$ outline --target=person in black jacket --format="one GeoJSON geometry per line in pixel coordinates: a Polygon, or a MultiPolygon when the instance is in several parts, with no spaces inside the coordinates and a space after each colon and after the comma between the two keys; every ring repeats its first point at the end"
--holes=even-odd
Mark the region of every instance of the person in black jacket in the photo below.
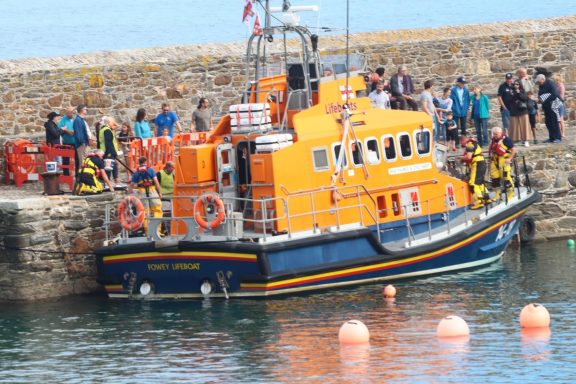
{"type": "Polygon", "coordinates": [[[407,67],[403,65],[398,68],[398,73],[393,75],[390,80],[390,84],[392,97],[392,109],[399,109],[403,110],[407,109],[407,104],[413,111],[418,111],[418,106],[413,97],[414,89],[412,78],[407,72],[407,67]]]}
{"type": "Polygon", "coordinates": [[[61,130],[58,126],[59,118],[61,115],[55,112],[50,112],[47,117],[48,119],[44,124],[46,131],[46,143],[49,145],[57,145],[61,144],[61,130]]]}
{"type": "Polygon", "coordinates": [[[549,133],[549,139],[544,142],[557,143],[561,142],[560,124],[559,123],[561,119],[560,111],[560,107],[562,103],[555,83],[551,80],[546,78],[545,74],[538,74],[536,77],[536,82],[539,86],[538,98],[538,102],[542,104],[542,109],[545,116],[545,123],[549,133]]]}

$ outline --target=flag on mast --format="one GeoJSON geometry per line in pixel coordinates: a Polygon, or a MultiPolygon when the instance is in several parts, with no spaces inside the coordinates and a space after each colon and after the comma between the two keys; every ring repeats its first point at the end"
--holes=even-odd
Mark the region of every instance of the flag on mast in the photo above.
{"type": "Polygon", "coordinates": [[[256,16],[253,28],[252,34],[255,36],[261,36],[263,33],[258,14],[256,14],[256,16]]]}
{"type": "Polygon", "coordinates": [[[254,11],[252,10],[253,6],[252,4],[252,0],[246,0],[246,2],[243,13],[242,22],[247,24],[248,25],[250,24],[250,20],[254,15],[254,11]]]}

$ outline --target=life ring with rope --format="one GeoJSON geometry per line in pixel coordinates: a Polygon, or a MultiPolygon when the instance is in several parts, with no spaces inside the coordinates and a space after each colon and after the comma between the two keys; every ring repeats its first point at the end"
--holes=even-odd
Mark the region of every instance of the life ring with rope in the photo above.
{"type": "Polygon", "coordinates": [[[206,194],[197,199],[194,205],[194,218],[196,222],[201,228],[214,230],[225,220],[225,207],[220,197],[215,194],[206,194]],[[211,213],[216,212],[216,217],[209,222],[206,217],[206,212],[211,213]]]}
{"type": "Polygon", "coordinates": [[[127,196],[119,203],[118,210],[118,217],[120,225],[125,229],[130,231],[134,231],[142,227],[145,217],[145,209],[143,204],[140,199],[135,196],[127,196]]]}

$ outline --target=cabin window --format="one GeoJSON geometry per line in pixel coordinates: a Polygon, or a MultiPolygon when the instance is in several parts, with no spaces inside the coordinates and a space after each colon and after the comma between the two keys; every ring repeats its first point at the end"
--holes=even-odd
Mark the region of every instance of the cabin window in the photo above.
{"type": "Polygon", "coordinates": [[[412,156],[412,151],[409,134],[405,133],[399,136],[399,144],[401,153],[401,157],[405,159],[413,157],[412,156]]]}
{"type": "MultiPolygon", "coordinates": [[[[337,165],[338,163],[338,158],[340,154],[341,146],[341,144],[334,144],[333,146],[334,164],[337,165]]],[[[341,168],[346,168],[347,166],[347,162],[346,153],[344,150],[343,157],[341,165],[341,168]]]]}
{"type": "Polygon", "coordinates": [[[313,155],[314,169],[316,172],[329,170],[328,156],[328,152],[327,148],[321,147],[323,148],[313,148],[312,153],[313,155]]]}
{"type": "Polygon", "coordinates": [[[325,64],[322,66],[323,68],[322,76],[325,77],[334,77],[334,71],[331,64],[325,64]]]}
{"type": "Polygon", "coordinates": [[[420,156],[424,156],[430,154],[431,142],[431,137],[430,130],[426,129],[421,129],[415,132],[415,138],[417,153],[420,156]]]}
{"type": "Polygon", "coordinates": [[[384,150],[385,158],[387,161],[391,161],[395,160],[397,156],[396,152],[395,143],[393,136],[384,136],[382,140],[384,150]]]}
{"type": "Polygon", "coordinates": [[[365,155],[363,147],[361,142],[357,141],[355,141],[350,144],[350,152],[352,156],[353,164],[356,166],[360,166],[364,164],[364,157],[365,155]]]}
{"type": "Polygon", "coordinates": [[[332,65],[334,71],[336,75],[346,73],[346,64],[336,63],[332,65]]]}
{"type": "Polygon", "coordinates": [[[365,155],[366,157],[367,163],[372,164],[376,164],[380,162],[380,155],[378,146],[378,142],[376,138],[370,138],[366,140],[366,146],[367,150],[365,155]]]}

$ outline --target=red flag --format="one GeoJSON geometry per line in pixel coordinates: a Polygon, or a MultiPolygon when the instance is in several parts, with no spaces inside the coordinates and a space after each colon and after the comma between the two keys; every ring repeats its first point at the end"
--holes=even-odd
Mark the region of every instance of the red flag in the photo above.
{"type": "Polygon", "coordinates": [[[252,0],[246,0],[246,2],[243,13],[242,22],[247,23],[249,23],[250,18],[253,16],[254,16],[254,12],[252,9],[252,0]]]}
{"type": "Polygon", "coordinates": [[[261,36],[263,33],[260,22],[258,13],[256,16],[256,18],[254,24],[253,30],[252,34],[256,36],[261,36]]]}

